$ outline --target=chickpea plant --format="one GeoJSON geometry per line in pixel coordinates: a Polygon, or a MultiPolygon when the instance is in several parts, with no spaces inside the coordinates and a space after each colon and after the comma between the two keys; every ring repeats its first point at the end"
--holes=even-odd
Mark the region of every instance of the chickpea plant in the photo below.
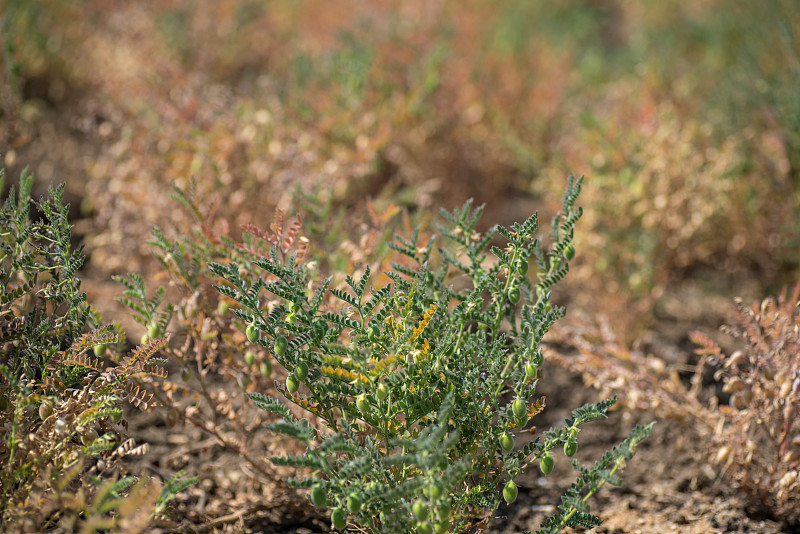
{"type": "MultiPolygon", "coordinates": [[[[138,386],[134,377],[164,376],[155,354],[166,342],[153,341],[124,354],[120,348],[125,335],[119,324],[105,324],[81,287],[78,273],[85,260],[81,249],[72,246],[72,228],[68,219],[69,205],[64,204],[64,185],[49,188],[47,196],[36,200],[32,197],[34,177],[25,170],[0,206],[0,396],[0,531],[6,533],[29,532],[76,532],[141,531],[153,516],[165,514],[167,502],[194,482],[179,475],[162,483],[149,477],[128,476],[124,458],[146,454],[149,445],[138,444],[126,434],[128,423],[123,414],[124,401],[143,410],[153,410],[152,396],[138,386]]],[[[0,191],[5,171],[0,168],[0,191]]]]}
{"type": "MultiPolygon", "coordinates": [[[[409,241],[398,236],[390,246],[404,263],[393,263],[388,285],[370,289],[370,268],[357,277],[345,276],[346,288],[332,288],[332,278],[315,283],[306,267],[274,246],[269,256],[253,263],[271,276],[273,282],[243,280],[236,262],[209,264],[211,271],[225,281],[216,289],[241,305],[233,311],[243,322],[249,342],[271,352],[290,374],[277,391],[310,416],[301,420],[280,400],[257,393],[250,395],[256,404],[280,418],[268,428],[306,443],[304,455],[271,458],[272,463],[297,467],[299,476],[288,481],[293,487],[310,488],[310,501],[316,506],[330,509],[333,528],[344,531],[349,524],[367,532],[464,532],[476,520],[489,520],[503,500],[510,503],[518,496],[514,478],[533,463],[549,475],[562,449],[568,457],[575,453],[583,424],[603,418],[615,398],[576,409],[563,427],[552,429],[517,447],[513,436],[536,432],[525,427],[545,407],[544,399],[535,397],[544,357],[538,345],[555,321],[563,316],[566,309],[550,304],[550,289],[567,274],[573,254],[573,229],[582,212],[575,204],[583,181],[570,176],[561,211],[553,220],[551,246],[546,251],[537,233],[538,215],[508,229],[495,226],[482,236],[475,230],[482,208],[472,209],[471,201],[452,213],[441,211],[449,226],[438,227],[446,242],[435,248],[433,238],[422,244],[417,230],[409,241]],[[534,285],[527,276],[532,258],[538,266],[538,280],[534,285]],[[490,245],[498,234],[507,241],[505,248],[490,245]]],[[[605,483],[620,484],[615,473],[650,431],[650,426],[635,428],[627,440],[588,468],[573,462],[579,477],[562,499],[560,509],[542,525],[540,532],[557,532],[567,526],[593,526],[600,523],[585,501],[605,483]]]]}

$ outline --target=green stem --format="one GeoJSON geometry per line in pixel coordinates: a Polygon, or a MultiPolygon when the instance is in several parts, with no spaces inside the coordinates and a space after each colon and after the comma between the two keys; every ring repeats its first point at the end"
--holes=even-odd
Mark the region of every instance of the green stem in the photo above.
{"type": "Polygon", "coordinates": [[[497,307],[492,334],[493,340],[496,339],[499,332],[502,309],[503,309],[503,302],[507,297],[509,288],[514,277],[513,272],[514,259],[516,258],[516,252],[509,266],[509,273],[504,286],[501,297],[501,301],[497,303],[497,307]]]}
{"type": "MultiPolygon", "coordinates": [[[[597,484],[592,486],[582,500],[583,503],[586,503],[590,497],[600,490],[606,482],[606,479],[601,479],[597,484]]],[[[562,519],[559,526],[564,527],[572,516],[578,511],[574,506],[562,519]]],[[[625,459],[623,458],[618,458],[613,469],[609,472],[609,476],[613,476],[618,469],[624,463],[625,459]]]]}
{"type": "MultiPolygon", "coordinates": [[[[515,251],[509,266],[509,274],[506,280],[502,293],[502,299],[506,299],[510,285],[514,277],[513,268],[518,255],[518,247],[515,247],[515,251]]],[[[499,395],[506,380],[511,367],[514,362],[514,358],[512,357],[507,359],[507,361],[500,375],[500,380],[497,388],[495,392],[495,398],[499,395]]],[[[495,341],[499,333],[501,314],[503,307],[503,303],[502,301],[498,303],[494,323],[492,339],[495,341]]]]}

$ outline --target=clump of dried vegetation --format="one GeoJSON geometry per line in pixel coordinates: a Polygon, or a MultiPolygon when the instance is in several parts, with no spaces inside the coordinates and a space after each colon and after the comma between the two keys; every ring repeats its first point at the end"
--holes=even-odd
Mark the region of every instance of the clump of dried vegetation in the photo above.
{"type": "Polygon", "coordinates": [[[583,374],[586,383],[600,390],[603,397],[619,394],[626,409],[651,413],[683,425],[697,436],[709,453],[707,461],[718,467],[718,473],[750,499],[751,506],[793,525],[800,523],[800,469],[800,283],[789,295],[785,290],[776,298],[769,298],[749,306],[736,298],[737,325],[723,327],[723,331],[738,340],[741,348],[727,355],[711,337],[695,331],[690,336],[698,346],[695,352],[699,359],[687,377],[658,357],[627,348],[618,341],[608,325],[574,324],[562,333],[558,341],[578,350],[577,355],[551,349],[550,354],[558,363],[583,374]]]}
{"type": "Polygon", "coordinates": [[[187,483],[176,480],[162,481],[128,476],[122,461],[125,457],[147,453],[147,444],[138,445],[126,435],[127,422],[123,415],[123,402],[145,410],[153,407],[152,396],[137,384],[140,377],[165,375],[153,357],[167,340],[153,340],[124,355],[117,347],[125,337],[119,325],[105,324],[83,294],[76,273],[84,261],[81,251],[71,249],[71,230],[63,200],[63,186],[50,191],[50,197],[34,203],[30,196],[34,179],[23,172],[18,195],[12,191],[0,211],[0,234],[3,257],[0,273],[4,290],[0,300],[2,324],[0,375],[0,522],[6,532],[52,531],[57,532],[91,532],[118,527],[121,532],[137,532],[165,510],[166,502],[187,483]]]}

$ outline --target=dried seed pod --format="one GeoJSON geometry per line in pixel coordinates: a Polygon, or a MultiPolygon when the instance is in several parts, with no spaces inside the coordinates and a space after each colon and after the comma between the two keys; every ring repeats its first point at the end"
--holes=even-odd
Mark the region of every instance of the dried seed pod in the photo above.
{"type": "Polygon", "coordinates": [[[655,357],[648,359],[648,364],[651,371],[657,376],[661,376],[665,372],[666,368],[666,364],[663,359],[655,357]]]}
{"type": "Polygon", "coordinates": [[[800,451],[796,450],[793,450],[786,453],[781,459],[783,463],[789,465],[800,460],[800,451]]]}
{"type": "Polygon", "coordinates": [[[92,428],[88,428],[85,432],[84,431],[81,437],[81,441],[83,445],[88,446],[99,438],[98,434],[96,430],[92,428]]]}
{"type": "Polygon", "coordinates": [[[728,368],[734,366],[738,366],[745,361],[746,357],[745,352],[741,351],[736,351],[730,355],[725,362],[724,367],[728,368]]]}
{"type": "Polygon", "coordinates": [[[726,446],[722,446],[717,452],[714,458],[714,463],[719,464],[724,463],[728,458],[730,454],[730,448],[726,446]]]}
{"type": "Polygon", "coordinates": [[[798,478],[798,471],[789,471],[779,481],[778,485],[782,487],[786,487],[792,485],[798,478]]]}
{"type": "Polygon", "coordinates": [[[744,402],[744,407],[749,407],[751,404],[753,400],[753,394],[751,388],[747,388],[743,390],[742,389],[741,393],[743,404],[744,402]]]}
{"type": "Polygon", "coordinates": [[[53,412],[53,405],[49,400],[45,400],[40,404],[39,409],[39,416],[42,421],[46,420],[53,412]]]}
{"type": "Polygon", "coordinates": [[[782,399],[788,397],[792,390],[792,380],[785,378],[781,384],[779,395],[782,399]]]}
{"type": "Polygon", "coordinates": [[[54,429],[56,433],[56,434],[61,435],[65,432],[67,428],[67,424],[65,420],[62,418],[58,418],[60,419],[57,419],[54,425],[54,429]]]}
{"type": "Polygon", "coordinates": [[[769,366],[764,366],[763,369],[763,373],[765,377],[767,380],[771,380],[775,379],[776,373],[775,369],[773,367],[769,366]]]}
{"type": "Polygon", "coordinates": [[[179,418],[179,414],[177,409],[173,408],[168,411],[166,421],[169,428],[173,428],[178,424],[179,418]]]}
{"type": "Polygon", "coordinates": [[[745,385],[743,381],[737,377],[730,377],[725,383],[722,390],[726,393],[735,393],[744,389],[745,385]]]}

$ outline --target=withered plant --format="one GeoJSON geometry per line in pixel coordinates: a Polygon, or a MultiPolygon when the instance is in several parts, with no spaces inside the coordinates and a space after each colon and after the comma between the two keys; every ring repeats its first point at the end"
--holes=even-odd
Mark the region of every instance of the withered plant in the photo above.
{"type": "Polygon", "coordinates": [[[239,244],[228,236],[228,222],[216,217],[216,203],[202,209],[191,186],[186,191],[176,188],[174,197],[191,216],[192,224],[185,226],[172,225],[176,238],[172,239],[162,230],[154,228],[151,244],[164,273],[169,277],[170,293],[160,287],[150,296],[143,278],[134,274],[116,278],[126,287],[125,296],[119,300],[132,310],[132,317],[144,327],[143,339],[161,336],[172,330],[172,343],[161,350],[173,372],[168,376],[142,377],[141,384],[166,408],[166,419],[169,426],[191,424],[214,438],[219,446],[234,452],[247,462],[246,473],[272,484],[279,483],[280,478],[264,459],[252,452],[256,431],[264,422],[261,413],[246,396],[250,392],[269,389],[273,375],[282,371],[273,369],[273,360],[269,352],[248,343],[243,333],[243,325],[230,310],[236,303],[218,294],[213,287],[213,280],[207,268],[209,262],[237,262],[244,278],[256,270],[251,265],[274,245],[283,252],[296,254],[297,261],[303,261],[309,241],[299,234],[302,226],[299,217],[286,222],[283,210],[276,210],[273,222],[267,230],[252,224],[242,225],[243,239],[239,244]]]}
{"type": "Polygon", "coordinates": [[[800,283],[789,296],[785,291],[777,298],[768,298],[749,307],[736,298],[738,325],[722,328],[741,342],[742,348],[727,356],[717,343],[702,333],[694,332],[690,338],[700,346],[695,352],[700,358],[695,366],[681,370],[669,366],[660,358],[627,348],[619,343],[608,324],[575,323],[561,332],[557,339],[561,345],[577,349],[579,354],[567,354],[563,351],[547,350],[548,355],[559,364],[582,373],[586,383],[600,390],[603,397],[619,394],[623,408],[651,413],[683,423],[704,443],[704,449],[710,451],[708,462],[718,466],[720,474],[760,509],[792,525],[800,523],[800,364],[800,283]],[[712,371],[717,388],[704,388],[704,379],[712,371]],[[681,377],[680,371],[689,371],[689,382],[681,377]]]}
{"type": "Polygon", "coordinates": [[[145,410],[151,406],[152,396],[142,389],[133,378],[164,373],[152,358],[166,341],[153,341],[136,349],[129,356],[119,357],[116,350],[124,335],[118,325],[102,325],[100,317],[86,300],[75,271],[84,263],[80,250],[70,249],[71,228],[67,220],[68,206],[63,205],[63,186],[50,190],[50,198],[31,202],[32,177],[23,172],[18,196],[12,189],[0,212],[0,276],[3,286],[0,301],[0,495],[0,525],[4,532],[93,532],[119,527],[121,532],[140,532],[156,512],[162,513],[167,500],[186,486],[174,480],[165,486],[146,477],[137,484],[135,478],[127,476],[121,458],[146,453],[147,445],[138,446],[124,434],[127,426],[122,407],[124,400],[145,410]],[[39,221],[30,215],[32,205],[39,211],[39,221]],[[114,361],[109,365],[103,358],[108,354],[114,361]]]}

